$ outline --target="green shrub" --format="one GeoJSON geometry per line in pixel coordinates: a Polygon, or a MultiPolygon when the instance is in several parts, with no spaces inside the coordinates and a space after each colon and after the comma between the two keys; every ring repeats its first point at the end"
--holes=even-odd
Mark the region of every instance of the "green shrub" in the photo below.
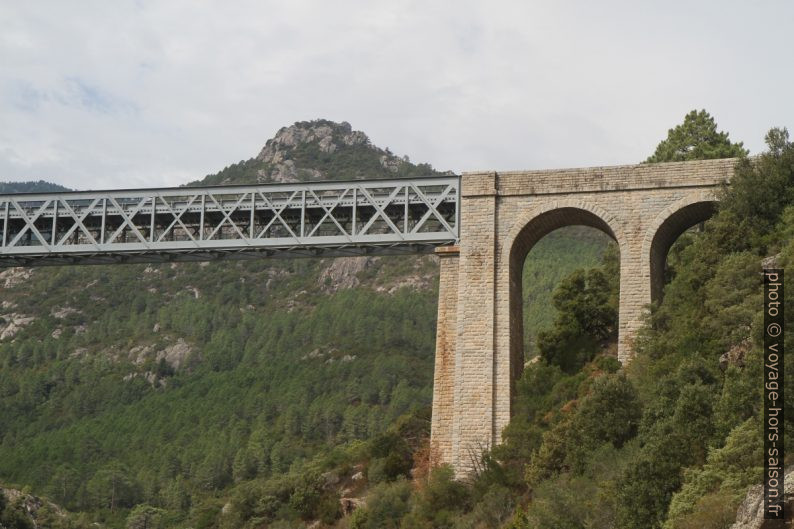
{"type": "Polygon", "coordinates": [[[534,452],[529,463],[526,467],[525,478],[528,484],[533,487],[565,470],[568,458],[568,443],[574,433],[572,422],[570,418],[560,422],[543,434],[541,446],[534,452]]]}
{"type": "MultiPolygon", "coordinates": [[[[470,492],[464,484],[454,479],[454,473],[452,467],[447,464],[434,469],[431,473],[426,484],[419,491],[415,500],[414,510],[408,520],[416,524],[420,521],[429,522],[432,527],[449,527],[457,515],[468,510],[470,503],[470,492]]],[[[407,521],[409,528],[412,524],[407,521]]]]}
{"type": "Polygon", "coordinates": [[[402,518],[408,513],[411,507],[410,501],[412,490],[410,483],[402,478],[390,483],[381,483],[372,488],[367,498],[367,505],[354,512],[351,522],[351,529],[396,529],[400,527],[402,518]]]}
{"type": "Polygon", "coordinates": [[[622,365],[620,361],[616,357],[612,356],[603,355],[596,358],[595,363],[597,368],[608,373],[616,373],[621,369],[622,365]]]}
{"type": "Polygon", "coordinates": [[[760,428],[757,419],[753,418],[746,421],[731,432],[724,446],[709,452],[707,462],[703,467],[691,469],[685,473],[683,487],[672,497],[664,529],[681,529],[692,526],[692,520],[702,519],[699,511],[709,512],[714,511],[714,498],[719,498],[722,503],[735,514],[736,510],[748,487],[756,483],[762,470],[759,464],[762,460],[763,445],[759,434],[760,428]],[[703,503],[706,497],[712,498],[703,503]]]}
{"type": "Polygon", "coordinates": [[[597,486],[591,479],[582,477],[575,477],[568,474],[562,474],[554,478],[546,481],[534,489],[532,502],[527,506],[525,526],[528,529],[585,529],[592,526],[588,521],[594,514],[592,510],[593,499],[597,496],[597,486]]]}
{"type": "Polygon", "coordinates": [[[295,484],[289,499],[289,506],[295,512],[304,520],[316,519],[321,505],[326,508],[323,504],[324,496],[324,482],[318,471],[308,471],[301,475],[295,484]]]}
{"type": "Polygon", "coordinates": [[[167,513],[162,509],[157,508],[144,504],[139,504],[132,509],[126,519],[126,529],[162,529],[164,527],[164,515],[167,513]]]}
{"type": "Polygon", "coordinates": [[[553,303],[558,312],[553,329],[538,334],[538,347],[543,358],[551,364],[560,366],[564,371],[571,373],[581,368],[583,364],[592,359],[602,343],[615,335],[617,324],[617,312],[613,291],[616,286],[602,269],[595,268],[588,270],[579,270],[566,277],[558,286],[553,295],[553,303]]]}
{"type": "Polygon", "coordinates": [[[465,527],[495,529],[501,528],[506,521],[513,513],[515,509],[517,499],[514,490],[498,485],[491,485],[473,506],[471,513],[455,526],[457,529],[462,526],[465,527]]]}
{"type": "Polygon", "coordinates": [[[372,458],[368,468],[368,479],[374,483],[385,481],[392,481],[401,476],[408,477],[413,464],[413,458],[411,448],[405,440],[393,430],[375,437],[372,441],[370,447],[370,454],[372,458]]]}
{"type": "Polygon", "coordinates": [[[692,511],[666,523],[664,527],[672,529],[727,529],[735,522],[738,503],[735,498],[729,491],[720,491],[718,492],[710,493],[698,499],[694,506],[692,511]]]}
{"type": "Polygon", "coordinates": [[[574,420],[574,427],[578,430],[580,437],[584,439],[587,446],[593,446],[602,442],[608,442],[619,448],[636,434],[642,411],[638,396],[631,382],[622,374],[599,376],[592,385],[590,393],[580,401],[574,420]]]}

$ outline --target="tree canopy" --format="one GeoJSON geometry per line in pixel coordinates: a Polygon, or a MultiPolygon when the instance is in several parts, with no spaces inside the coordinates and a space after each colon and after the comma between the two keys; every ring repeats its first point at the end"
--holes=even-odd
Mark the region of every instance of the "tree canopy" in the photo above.
{"type": "Polygon", "coordinates": [[[743,146],[743,142],[732,143],[728,133],[718,131],[714,118],[705,110],[692,110],[685,117],[683,123],[669,130],[667,138],[659,143],[653,155],[646,159],[645,163],[667,162],[742,157],[746,156],[749,152],[743,146]]]}

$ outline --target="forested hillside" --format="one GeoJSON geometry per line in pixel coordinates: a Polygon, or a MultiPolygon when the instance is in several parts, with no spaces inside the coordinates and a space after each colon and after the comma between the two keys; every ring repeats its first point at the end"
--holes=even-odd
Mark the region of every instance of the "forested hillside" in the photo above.
{"type": "MultiPolygon", "coordinates": [[[[317,469],[349,477],[364,469],[365,479],[351,482],[347,495],[361,497],[364,483],[390,480],[413,466],[412,451],[427,441],[436,318],[437,266],[434,256],[421,257],[272,260],[175,265],[12,269],[0,273],[0,483],[26,489],[78,514],[64,517],[45,508],[37,522],[52,526],[98,522],[109,527],[124,527],[142,518],[151,527],[236,527],[259,520],[282,520],[288,527],[321,517],[330,523],[343,515],[338,498],[345,486],[316,490],[317,469]],[[386,435],[404,450],[402,459],[386,464],[393,447],[386,446],[383,464],[364,467],[371,441],[395,425],[411,432],[408,439],[386,435]],[[262,486],[273,489],[265,508],[263,497],[250,498],[243,507],[236,498],[262,486]]],[[[212,184],[423,175],[436,174],[428,164],[417,165],[371,145],[365,135],[345,125],[319,120],[281,129],[256,158],[236,164],[199,182],[212,184]]],[[[591,230],[576,228],[549,236],[536,247],[527,265],[528,328],[535,330],[554,317],[547,307],[555,282],[579,265],[598,263],[605,239],[591,230]]],[[[59,189],[37,184],[8,184],[4,192],[59,189]]]]}
{"type": "Polygon", "coordinates": [[[41,180],[37,181],[19,182],[0,182],[0,194],[13,193],[49,192],[54,191],[68,191],[68,189],[62,186],[41,180]]]}
{"type": "MultiPolygon", "coordinates": [[[[32,527],[31,511],[41,527],[215,528],[590,529],[727,529],[749,487],[759,482],[761,458],[761,260],[789,268],[794,259],[794,146],[783,128],[769,131],[766,152],[753,160],[704,111],[691,113],[664,140],[649,161],[738,156],[743,158],[714,218],[682,236],[670,252],[664,299],[651,312],[632,364],[624,370],[614,357],[617,321],[618,254],[603,234],[576,226],[549,234],[530,252],[524,271],[528,363],[516,387],[515,414],[498,447],[480,456],[476,473],[468,481],[453,481],[450,468],[428,468],[429,415],[436,311],[437,265],[434,257],[225,262],[193,264],[10,270],[1,273],[0,371],[0,481],[21,491],[0,495],[0,526],[32,527]]],[[[214,183],[287,181],[433,172],[375,147],[348,126],[320,120],[282,129],[257,158],[238,163],[205,180],[214,183]]],[[[791,362],[786,363],[786,409],[794,409],[791,362]]],[[[787,417],[787,448],[792,453],[791,417],[787,417]]]]}

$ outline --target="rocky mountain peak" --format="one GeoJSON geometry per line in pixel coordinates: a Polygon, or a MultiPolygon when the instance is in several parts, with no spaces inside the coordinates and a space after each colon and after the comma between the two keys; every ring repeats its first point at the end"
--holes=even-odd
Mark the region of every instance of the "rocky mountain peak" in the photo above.
{"type": "Polygon", "coordinates": [[[255,160],[265,165],[258,172],[258,180],[283,183],[310,180],[321,180],[330,177],[327,165],[333,155],[350,155],[359,151],[356,156],[377,156],[381,166],[392,172],[397,172],[404,160],[393,155],[387,150],[382,150],[372,144],[364,132],[353,130],[348,122],[339,123],[322,119],[298,122],[288,127],[282,127],[273,138],[269,139],[255,160]]]}
{"type": "Polygon", "coordinates": [[[333,180],[376,179],[430,176],[441,174],[428,164],[414,164],[405,156],[401,157],[394,154],[387,148],[381,148],[373,144],[364,132],[353,129],[350,123],[319,119],[297,122],[290,126],[282,127],[264,146],[256,157],[232,165],[193,184],[216,185],[262,183],[285,183],[333,180]]]}
{"type": "Polygon", "coordinates": [[[361,131],[353,131],[351,125],[346,122],[338,123],[326,120],[314,120],[310,121],[297,122],[289,127],[282,127],[273,138],[269,139],[257,157],[261,161],[267,163],[281,163],[289,157],[289,152],[302,144],[316,144],[320,151],[329,154],[335,152],[340,145],[352,146],[360,145],[379,150],[373,146],[365,133],[361,131]]]}

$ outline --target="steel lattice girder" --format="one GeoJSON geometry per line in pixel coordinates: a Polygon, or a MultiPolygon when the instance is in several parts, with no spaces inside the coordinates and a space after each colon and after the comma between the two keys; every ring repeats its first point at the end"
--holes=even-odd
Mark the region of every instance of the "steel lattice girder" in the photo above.
{"type": "Polygon", "coordinates": [[[242,186],[222,186],[0,195],[0,221],[2,225],[2,243],[0,247],[0,266],[28,266],[200,260],[232,258],[418,253],[430,251],[437,246],[456,243],[459,235],[460,178],[456,176],[405,179],[242,186]]]}

